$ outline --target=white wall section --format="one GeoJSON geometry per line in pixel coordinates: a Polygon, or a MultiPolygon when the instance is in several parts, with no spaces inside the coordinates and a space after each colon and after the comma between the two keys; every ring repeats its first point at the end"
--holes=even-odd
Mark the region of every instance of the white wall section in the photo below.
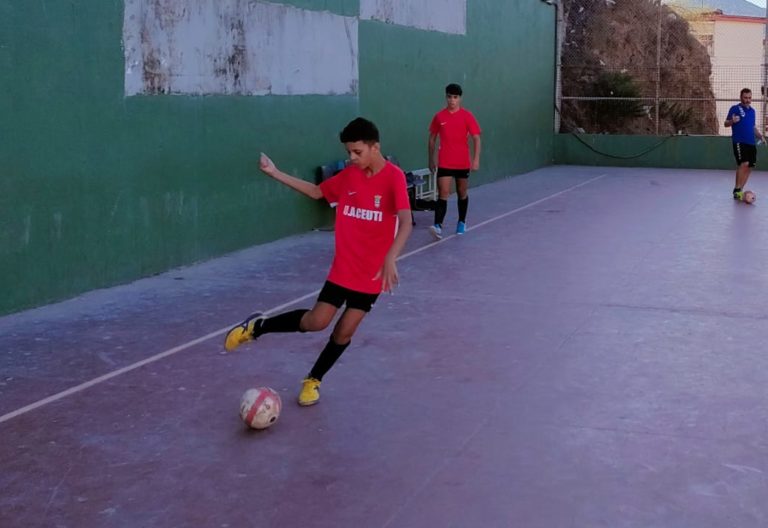
{"type": "Polygon", "coordinates": [[[467,9],[466,0],[431,0],[427,1],[399,0],[360,0],[360,18],[374,20],[421,29],[462,35],[466,34],[466,27],[467,9]]]}
{"type": "Polygon", "coordinates": [[[273,3],[249,0],[125,0],[123,41],[125,57],[125,94],[231,94],[254,95],[356,94],[358,90],[358,19],[319,11],[311,11],[273,3]]]}

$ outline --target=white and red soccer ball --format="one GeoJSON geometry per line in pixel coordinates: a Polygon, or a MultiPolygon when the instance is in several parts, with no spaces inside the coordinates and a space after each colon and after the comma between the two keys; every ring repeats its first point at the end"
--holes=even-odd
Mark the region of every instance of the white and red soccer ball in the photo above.
{"type": "Polygon", "coordinates": [[[250,428],[257,429],[266,429],[275,423],[279,417],[282,406],[282,402],[278,393],[272,389],[267,387],[261,387],[247,390],[242,397],[240,407],[240,415],[242,419],[250,428]]]}

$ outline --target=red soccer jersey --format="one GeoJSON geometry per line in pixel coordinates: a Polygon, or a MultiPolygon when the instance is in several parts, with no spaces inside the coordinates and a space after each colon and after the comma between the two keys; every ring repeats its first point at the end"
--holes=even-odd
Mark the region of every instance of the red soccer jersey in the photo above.
{"type": "Polygon", "coordinates": [[[462,108],[452,113],[445,107],[435,115],[430,125],[430,133],[439,136],[439,148],[438,167],[449,169],[471,169],[470,153],[468,142],[468,135],[481,135],[480,127],[472,113],[462,108]]]}
{"type": "Polygon", "coordinates": [[[363,293],[379,294],[382,290],[382,279],[373,279],[382,266],[396,234],[398,210],[411,209],[403,171],[388,161],[382,170],[369,178],[363,170],[353,166],[349,166],[336,175],[320,184],[323,195],[331,205],[336,205],[335,242],[335,255],[327,280],[340,286],[363,293]]]}

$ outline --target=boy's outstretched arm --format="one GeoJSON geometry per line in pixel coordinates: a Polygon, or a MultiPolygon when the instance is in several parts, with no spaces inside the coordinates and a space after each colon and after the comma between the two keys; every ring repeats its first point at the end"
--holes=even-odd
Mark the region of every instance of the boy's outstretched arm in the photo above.
{"type": "Polygon", "coordinates": [[[399,275],[397,270],[396,261],[412,231],[412,218],[410,209],[398,210],[398,230],[394,240],[387,254],[383,265],[380,271],[376,275],[375,279],[381,278],[383,282],[382,286],[382,290],[391,292],[399,284],[399,275]]]}
{"type": "Polygon", "coordinates": [[[287,174],[279,170],[268,156],[261,152],[260,161],[260,170],[269,176],[299,192],[314,199],[319,199],[324,197],[320,187],[315,184],[287,174]]]}

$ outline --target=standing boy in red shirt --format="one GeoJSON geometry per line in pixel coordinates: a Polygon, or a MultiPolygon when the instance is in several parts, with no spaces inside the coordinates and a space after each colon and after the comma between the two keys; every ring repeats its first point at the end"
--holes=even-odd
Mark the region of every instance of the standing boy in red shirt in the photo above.
{"type": "Polygon", "coordinates": [[[265,154],[261,156],[260,169],[276,180],[314,199],[324,198],[336,208],[335,255],[328,277],[313,308],[290,311],[268,318],[259,313],[254,314],[228,332],[225,341],[226,350],[231,351],[241,344],[256,339],[265,333],[321,331],[328,326],[343,304],[346,308],[336,324],[328,342],[303,383],[297,403],[304,406],[316,404],[319,399],[319,386],[324,376],[350,344],[352,336],[382,291],[391,291],[399,282],[396,260],[412,230],[410,206],[405,177],[402,171],[384,158],[380,150],[379,131],[373,123],[363,118],[357,118],[349,123],[339,135],[349,155],[350,165],[336,175],[317,185],[281,172],[265,154]]]}
{"type": "Polygon", "coordinates": [[[437,180],[439,196],[435,208],[434,225],[429,228],[432,235],[437,239],[442,239],[442,226],[447,210],[447,202],[450,192],[451,179],[455,179],[458,198],[458,211],[459,217],[455,234],[462,235],[466,230],[466,217],[468,206],[468,181],[470,170],[479,171],[481,146],[480,136],[481,130],[472,113],[461,107],[462,88],[457,84],[452,83],[445,87],[447,106],[433,117],[429,130],[428,153],[429,168],[433,173],[435,169],[434,154],[436,140],[439,136],[439,152],[437,168],[437,180]],[[473,155],[471,161],[467,137],[471,136],[473,144],[473,155]]]}

